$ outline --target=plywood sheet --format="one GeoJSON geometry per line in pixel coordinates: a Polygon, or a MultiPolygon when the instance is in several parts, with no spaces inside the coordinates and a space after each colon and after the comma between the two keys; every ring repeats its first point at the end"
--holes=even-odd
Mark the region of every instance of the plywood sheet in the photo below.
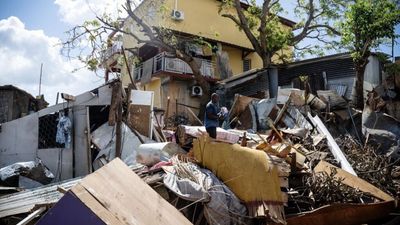
{"type": "MultiPolygon", "coordinates": [[[[133,172],[119,159],[114,160],[92,174],[83,179],[80,185],[89,193],[93,196],[93,199],[79,199],[88,205],[88,201],[95,199],[108,211],[118,219],[122,224],[135,225],[139,224],[148,225],[158,224],[173,225],[181,225],[191,224],[180,212],[165,200],[133,172]]],[[[91,208],[98,215],[104,213],[101,209],[91,208]]]]}
{"type": "Polygon", "coordinates": [[[136,130],[141,134],[147,137],[151,136],[150,135],[151,112],[151,106],[145,105],[135,105],[131,104],[129,107],[129,122],[132,128],[136,130]]]}

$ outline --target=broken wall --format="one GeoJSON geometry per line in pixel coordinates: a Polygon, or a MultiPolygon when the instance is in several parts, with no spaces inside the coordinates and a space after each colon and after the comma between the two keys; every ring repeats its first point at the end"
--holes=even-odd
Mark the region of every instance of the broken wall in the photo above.
{"type": "Polygon", "coordinates": [[[77,96],[75,102],[57,104],[21,118],[2,124],[0,134],[0,167],[6,166],[16,162],[29,161],[33,161],[37,157],[41,158],[43,162],[51,171],[56,177],[60,174],[61,180],[88,174],[89,170],[89,162],[88,129],[89,124],[88,121],[89,117],[87,107],[93,105],[109,105],[111,101],[111,89],[108,84],[101,87],[90,92],[87,92],[77,96]],[[39,148],[39,118],[62,110],[65,108],[70,108],[70,117],[73,122],[72,141],[72,146],[70,149],[54,146],[50,146],[39,148]]]}

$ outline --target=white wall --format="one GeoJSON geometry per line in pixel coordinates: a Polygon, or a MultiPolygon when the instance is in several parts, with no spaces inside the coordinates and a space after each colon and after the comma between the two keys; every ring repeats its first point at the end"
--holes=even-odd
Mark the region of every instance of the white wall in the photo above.
{"type": "Polygon", "coordinates": [[[77,96],[75,102],[58,104],[18,119],[1,124],[0,141],[0,168],[12,164],[16,162],[29,161],[35,160],[38,156],[50,170],[54,174],[62,168],[62,179],[73,178],[73,156],[75,153],[75,176],[85,175],[89,172],[88,157],[88,141],[86,133],[87,127],[87,118],[86,107],[92,105],[109,105],[111,102],[111,87],[104,85],[98,89],[98,95],[87,92],[77,96]],[[42,149],[38,149],[39,133],[39,117],[62,110],[65,108],[72,108],[72,113],[71,115],[73,123],[73,137],[74,149],[62,149],[58,148],[42,149]]]}

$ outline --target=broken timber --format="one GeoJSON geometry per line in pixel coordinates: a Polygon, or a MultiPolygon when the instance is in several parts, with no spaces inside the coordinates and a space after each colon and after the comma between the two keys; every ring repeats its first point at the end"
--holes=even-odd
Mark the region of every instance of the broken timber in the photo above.
{"type": "Polygon", "coordinates": [[[356,176],[358,175],[356,173],[350,164],[332,136],[323,123],[317,115],[314,117],[309,113],[308,112],[308,116],[311,121],[317,128],[319,132],[320,133],[325,135],[327,139],[328,145],[332,153],[335,158],[340,164],[342,169],[356,176]]]}
{"type": "Polygon", "coordinates": [[[80,183],[75,186],[64,196],[69,199],[70,203],[76,205],[71,208],[66,201],[62,210],[54,210],[62,204],[64,198],[57,204],[37,223],[38,225],[57,224],[61,225],[68,224],[85,224],[84,222],[91,218],[96,222],[91,224],[99,224],[134,225],[138,224],[149,225],[157,224],[174,225],[187,225],[191,224],[180,212],[165,200],[149,186],[137,175],[128,168],[120,159],[117,158],[112,161],[98,170],[82,179],[80,183]],[[74,207],[80,207],[87,212],[79,216],[71,217],[71,215],[64,212],[70,210],[74,211],[74,207]],[[73,218],[73,223],[70,222],[73,218]]]}

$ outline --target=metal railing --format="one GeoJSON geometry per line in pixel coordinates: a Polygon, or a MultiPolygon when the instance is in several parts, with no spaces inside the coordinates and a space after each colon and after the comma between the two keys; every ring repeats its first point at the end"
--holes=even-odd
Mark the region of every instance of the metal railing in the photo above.
{"type": "Polygon", "coordinates": [[[115,54],[120,53],[122,53],[122,42],[120,41],[115,41],[112,45],[112,46],[107,48],[107,49],[102,52],[102,55],[103,61],[107,61],[110,58],[115,54]]]}
{"type": "MultiPolygon", "coordinates": [[[[133,74],[136,80],[141,79],[143,75],[152,75],[158,72],[162,71],[179,74],[193,74],[193,72],[188,64],[182,60],[177,58],[169,57],[165,52],[159,54],[148,60],[135,66],[133,69],[133,74]],[[146,73],[152,73],[150,74],[144,74],[146,73]]],[[[201,63],[200,71],[203,76],[214,78],[215,76],[214,67],[215,69],[214,63],[209,60],[200,59],[199,57],[194,59],[197,60],[201,63]]]]}

